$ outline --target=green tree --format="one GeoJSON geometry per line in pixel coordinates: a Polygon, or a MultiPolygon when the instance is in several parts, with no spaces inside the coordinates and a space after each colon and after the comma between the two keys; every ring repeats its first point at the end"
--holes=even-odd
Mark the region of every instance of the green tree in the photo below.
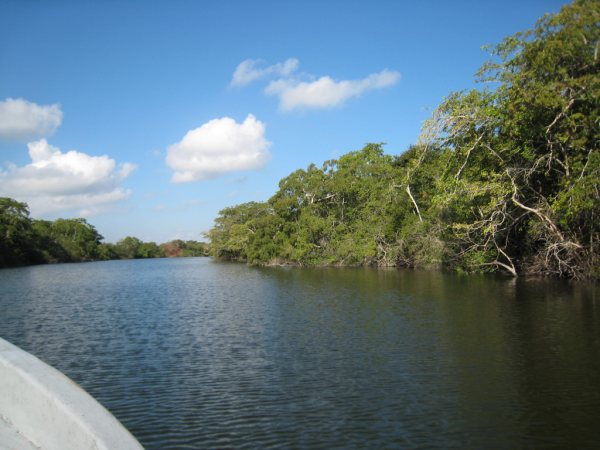
{"type": "Polygon", "coordinates": [[[265,215],[272,214],[272,208],[266,203],[250,202],[221,210],[215,222],[215,226],[207,233],[207,237],[211,240],[211,249],[213,256],[220,259],[246,261],[248,260],[248,249],[252,240],[252,236],[256,233],[258,226],[257,220],[265,215]]]}
{"type": "Polygon", "coordinates": [[[139,250],[143,243],[139,238],[128,236],[118,241],[115,245],[114,248],[115,253],[122,259],[134,259],[139,257],[139,250]]]}
{"type": "Polygon", "coordinates": [[[210,250],[208,244],[204,242],[201,242],[193,240],[188,240],[184,242],[182,254],[181,256],[186,257],[194,257],[207,256],[210,254],[210,250]]]}
{"type": "Polygon", "coordinates": [[[600,37],[600,4],[596,1],[577,1],[562,8],[558,14],[543,16],[532,30],[510,36],[492,50],[496,60],[485,65],[479,73],[481,81],[494,82],[496,89],[453,94],[448,97],[430,120],[424,134],[438,145],[451,149],[453,156],[448,162],[448,169],[438,185],[440,193],[436,201],[448,226],[446,237],[453,247],[455,259],[468,268],[499,268],[515,275],[522,271],[579,278],[590,276],[598,262],[600,236],[597,219],[600,206],[598,180],[600,88],[598,48],[600,37]]]}
{"type": "Polygon", "coordinates": [[[115,245],[110,243],[101,243],[98,248],[98,259],[103,261],[120,259],[120,258],[115,248],[115,245]]]}
{"type": "Polygon", "coordinates": [[[29,217],[29,212],[27,204],[19,202],[13,199],[4,197],[0,197],[0,267],[30,264],[32,263],[41,262],[41,256],[36,250],[34,246],[34,235],[29,217]]]}
{"type": "Polygon", "coordinates": [[[576,278],[600,277],[600,1],[577,0],[554,15],[545,15],[531,30],[511,36],[492,49],[493,60],[483,66],[477,77],[489,88],[449,94],[427,122],[418,144],[396,157],[384,154],[381,144],[367,144],[363,149],[327,162],[320,168],[312,164],[305,170],[297,170],[280,181],[279,188],[266,204],[254,202],[223,209],[209,234],[213,256],[259,263],[286,261],[303,265],[342,264],[417,266],[448,266],[467,271],[501,271],[516,276],[524,272],[576,278]]]}
{"type": "Polygon", "coordinates": [[[36,229],[41,235],[42,229],[48,246],[46,249],[52,257],[62,262],[67,261],[91,261],[99,259],[99,247],[103,238],[97,231],[94,226],[90,224],[83,218],[76,219],[58,219],[50,223],[48,231],[47,227],[47,223],[40,222],[36,229]]]}
{"type": "Polygon", "coordinates": [[[190,257],[209,256],[210,251],[207,243],[191,240],[185,241],[178,239],[159,245],[166,257],[190,257]]]}
{"type": "Polygon", "coordinates": [[[155,242],[143,242],[138,248],[135,258],[160,258],[165,256],[163,249],[158,246],[155,242]]]}

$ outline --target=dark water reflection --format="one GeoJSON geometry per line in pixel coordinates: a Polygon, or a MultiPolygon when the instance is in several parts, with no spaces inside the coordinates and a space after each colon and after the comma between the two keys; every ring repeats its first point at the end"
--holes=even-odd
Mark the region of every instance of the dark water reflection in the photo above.
{"type": "Polygon", "coordinates": [[[109,408],[148,449],[196,448],[596,448],[600,440],[600,296],[594,288],[559,282],[450,276],[437,273],[339,269],[250,268],[243,265],[215,263],[207,259],[181,259],[113,262],[33,267],[0,271],[0,336],[33,353],[71,377],[109,408]]]}

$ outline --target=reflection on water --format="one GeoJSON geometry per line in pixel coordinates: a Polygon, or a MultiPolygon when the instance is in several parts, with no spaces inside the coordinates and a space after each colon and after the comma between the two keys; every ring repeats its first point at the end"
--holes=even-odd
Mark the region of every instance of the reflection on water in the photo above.
{"type": "Polygon", "coordinates": [[[547,280],[515,280],[445,275],[438,273],[384,270],[256,268],[197,259],[110,262],[33,267],[0,271],[0,335],[65,372],[109,408],[147,448],[257,448],[280,447],[333,448],[541,448],[590,448],[600,440],[600,297],[594,288],[547,280]]]}

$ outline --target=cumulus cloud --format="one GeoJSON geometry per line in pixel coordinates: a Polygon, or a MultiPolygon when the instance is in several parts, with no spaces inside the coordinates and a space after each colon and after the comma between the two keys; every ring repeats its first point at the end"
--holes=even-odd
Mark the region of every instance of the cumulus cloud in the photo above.
{"type": "Polygon", "coordinates": [[[246,85],[261,78],[271,75],[286,77],[290,76],[299,66],[299,60],[291,58],[284,62],[265,67],[261,67],[263,64],[261,60],[256,60],[248,59],[240,63],[234,72],[230,85],[238,87],[246,85]]]}
{"type": "Polygon", "coordinates": [[[40,105],[20,98],[18,99],[7,98],[6,100],[0,102],[0,139],[10,140],[26,141],[43,137],[47,137],[54,133],[62,122],[63,114],[58,104],[46,105],[40,105]]]}
{"type": "Polygon", "coordinates": [[[62,211],[78,211],[81,216],[88,216],[97,213],[110,204],[128,198],[132,192],[121,187],[120,183],[129,176],[136,166],[128,163],[117,166],[116,162],[107,156],[93,156],[73,150],[64,152],[50,144],[44,139],[27,144],[31,162],[23,167],[11,166],[5,171],[0,171],[0,184],[3,194],[28,203],[33,216],[41,216],[62,211]]]}
{"type": "Polygon", "coordinates": [[[374,73],[362,79],[336,81],[326,75],[314,81],[307,82],[290,79],[282,79],[270,82],[265,90],[266,94],[279,96],[280,108],[284,111],[303,108],[330,108],[342,105],[348,99],[359,96],[365,92],[388,87],[397,83],[401,76],[398,72],[385,69],[378,73],[374,73]]]}
{"type": "Polygon", "coordinates": [[[167,151],[166,163],[174,172],[171,182],[182,183],[202,180],[215,177],[227,172],[257,169],[263,166],[268,160],[270,156],[267,149],[270,145],[265,136],[265,125],[250,114],[241,124],[228,117],[211,120],[198,128],[188,131],[181,141],[170,146],[167,151]]]}

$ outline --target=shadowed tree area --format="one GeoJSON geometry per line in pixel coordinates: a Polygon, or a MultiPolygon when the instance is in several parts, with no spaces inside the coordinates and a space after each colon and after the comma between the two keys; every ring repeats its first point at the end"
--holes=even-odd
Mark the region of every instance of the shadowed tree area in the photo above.
{"type": "Polygon", "coordinates": [[[207,256],[208,252],[207,243],[177,240],[158,245],[154,242],[144,242],[136,237],[128,236],[114,244],[102,242],[103,238],[94,227],[84,219],[58,219],[54,221],[30,219],[28,205],[9,198],[0,198],[0,267],[10,267],[34,264],[93,261],[119,259],[136,259],[170,257],[207,256]]]}

